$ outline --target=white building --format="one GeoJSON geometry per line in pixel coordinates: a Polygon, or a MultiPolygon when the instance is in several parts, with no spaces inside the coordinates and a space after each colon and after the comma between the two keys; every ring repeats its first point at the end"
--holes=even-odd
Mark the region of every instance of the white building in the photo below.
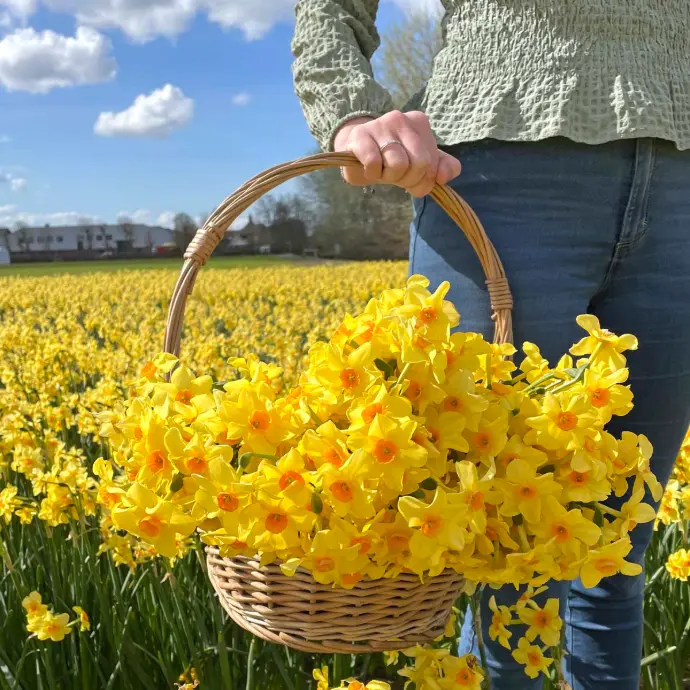
{"type": "Polygon", "coordinates": [[[87,226],[50,226],[39,228],[24,228],[9,233],[7,242],[10,252],[71,252],[110,251],[114,253],[135,250],[147,249],[174,242],[175,236],[172,230],[161,227],[133,224],[128,226],[100,224],[87,226]]]}

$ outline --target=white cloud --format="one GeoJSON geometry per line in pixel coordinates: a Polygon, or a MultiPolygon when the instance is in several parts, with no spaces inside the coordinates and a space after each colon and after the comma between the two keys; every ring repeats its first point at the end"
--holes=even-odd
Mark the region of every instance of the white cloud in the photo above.
{"type": "MultiPolygon", "coordinates": [[[[247,41],[261,38],[277,23],[291,20],[296,0],[42,0],[42,4],[54,11],[73,15],[79,24],[105,29],[118,28],[134,41],[145,42],[160,36],[174,37],[184,32],[193,18],[200,13],[205,13],[211,21],[230,29],[237,29],[243,32],[247,41]]],[[[37,9],[38,0],[0,0],[0,7],[7,6],[10,14],[24,20],[37,9]]]]}
{"type": "Polygon", "coordinates": [[[444,11],[442,6],[440,0],[387,0],[390,2],[394,3],[404,11],[425,11],[431,14],[440,14],[444,11]]]}
{"type": "Polygon", "coordinates": [[[21,17],[28,17],[36,11],[37,7],[37,0],[0,0],[0,7],[6,7],[9,13],[21,17]]]}
{"type": "Polygon", "coordinates": [[[165,211],[159,215],[156,221],[156,225],[163,227],[172,229],[174,226],[174,219],[177,213],[170,211],[165,211]]]}
{"type": "Polygon", "coordinates": [[[17,192],[22,191],[26,188],[27,182],[26,178],[14,178],[10,180],[10,185],[13,192],[17,192]]]}
{"type": "Polygon", "coordinates": [[[246,227],[249,222],[249,217],[246,215],[241,215],[233,221],[229,229],[234,231],[241,230],[246,227]]]}
{"type": "Polygon", "coordinates": [[[25,178],[17,177],[10,173],[0,173],[0,184],[7,184],[13,192],[17,192],[21,191],[25,189],[27,184],[27,180],[25,178]]]}
{"type": "Polygon", "coordinates": [[[93,29],[79,26],[74,37],[65,36],[51,31],[37,32],[33,28],[19,29],[0,40],[0,84],[10,91],[17,90],[39,93],[45,93],[55,88],[104,82],[113,78],[116,73],[116,62],[110,55],[111,44],[107,38],[93,29]]]}
{"type": "Polygon", "coordinates": [[[130,221],[139,224],[150,224],[151,222],[152,215],[150,211],[146,209],[139,209],[132,212],[122,211],[117,215],[116,222],[130,221]]]}
{"type": "Polygon", "coordinates": [[[26,25],[28,18],[37,10],[37,0],[0,0],[0,31],[8,31],[14,28],[18,25],[26,25]]]}
{"type": "Polygon", "coordinates": [[[202,0],[201,4],[205,8],[210,20],[215,22],[226,28],[236,28],[242,30],[247,40],[254,40],[262,38],[275,24],[292,19],[295,0],[202,0]]]}
{"type": "Polygon", "coordinates": [[[102,222],[100,218],[86,214],[71,211],[51,213],[34,213],[18,211],[12,206],[0,207],[0,227],[11,228],[15,227],[17,223],[23,223],[31,227],[41,227],[47,224],[53,226],[66,226],[75,225],[86,222],[93,223],[98,223],[102,222]]]}
{"type": "Polygon", "coordinates": [[[165,86],[152,92],[151,94],[138,96],[129,108],[119,113],[105,112],[100,114],[94,128],[95,133],[102,136],[165,137],[189,123],[194,115],[194,101],[186,97],[179,88],[166,84],[165,86]]]}
{"type": "MultiPolygon", "coordinates": [[[[135,41],[144,42],[161,35],[171,37],[181,34],[197,11],[200,0],[43,0],[50,9],[75,15],[79,23],[102,28],[119,28],[135,41]]],[[[243,0],[250,3],[255,0],[243,0]]]]}
{"type": "Polygon", "coordinates": [[[242,92],[237,94],[232,97],[232,103],[237,106],[244,106],[248,105],[251,100],[251,95],[246,92],[242,92]]]}

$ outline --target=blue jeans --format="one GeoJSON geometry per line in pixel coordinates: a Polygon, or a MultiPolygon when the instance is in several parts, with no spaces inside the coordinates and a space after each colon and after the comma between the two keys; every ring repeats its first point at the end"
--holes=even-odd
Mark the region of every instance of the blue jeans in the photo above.
{"type": "MultiPolygon", "coordinates": [[[[639,351],[629,353],[630,381],[635,397],[634,411],[608,427],[616,435],[625,429],[648,436],[656,449],[651,465],[660,482],[666,483],[690,418],[690,151],[680,152],[671,143],[651,139],[623,140],[593,147],[557,138],[534,143],[510,143],[487,140],[447,148],[463,162],[463,174],[452,184],[479,215],[504,264],[515,297],[514,322],[516,344],[528,340],[537,344],[552,363],[583,335],[574,318],[585,312],[596,314],[603,326],[617,333],[633,333],[639,338],[639,351]]],[[[581,582],[555,583],[548,595],[561,597],[568,652],[565,676],[575,690],[638,690],[642,648],[644,577],[615,576],[589,590],[581,582]]],[[[480,264],[462,233],[430,198],[416,201],[410,248],[411,272],[425,274],[435,286],[445,279],[452,283],[449,297],[462,313],[461,328],[492,335],[489,300],[480,264]]],[[[488,639],[489,611],[485,600],[482,611],[494,690],[533,690],[542,686],[542,680],[531,681],[507,651],[488,639]]],[[[633,533],[632,560],[641,563],[652,534],[652,523],[639,526],[633,533]]],[[[461,653],[476,652],[469,616],[461,641],[461,653]]],[[[498,593],[499,602],[513,603],[517,594],[506,587],[498,593]]]]}

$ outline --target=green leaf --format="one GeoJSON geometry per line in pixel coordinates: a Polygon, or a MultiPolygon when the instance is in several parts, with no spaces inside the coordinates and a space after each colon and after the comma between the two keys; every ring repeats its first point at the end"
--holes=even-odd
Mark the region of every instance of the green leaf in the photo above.
{"type": "Polygon", "coordinates": [[[377,358],[374,362],[376,367],[383,373],[386,379],[391,378],[394,374],[397,363],[394,359],[386,361],[377,358]]]}
{"type": "Polygon", "coordinates": [[[323,502],[319,494],[315,492],[312,495],[311,500],[311,504],[312,510],[316,515],[320,515],[323,510],[323,502]]]}

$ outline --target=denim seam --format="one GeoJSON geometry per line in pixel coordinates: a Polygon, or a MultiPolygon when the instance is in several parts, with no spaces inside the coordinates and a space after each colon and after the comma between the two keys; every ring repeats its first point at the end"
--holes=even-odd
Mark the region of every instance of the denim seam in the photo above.
{"type": "MultiPolygon", "coordinates": [[[[616,269],[622,257],[621,244],[617,243],[607,269],[606,273],[602,282],[596,291],[595,291],[590,300],[590,304],[595,301],[598,296],[605,292],[610,284],[616,269]]],[[[624,250],[627,247],[623,247],[624,250]]]]}
{"type": "Polygon", "coordinates": [[[621,230],[603,280],[599,287],[592,296],[590,302],[594,302],[609,287],[618,266],[631,248],[644,237],[647,231],[647,213],[652,175],[655,167],[655,142],[651,139],[651,151],[648,167],[641,151],[645,140],[636,140],[635,157],[629,195],[621,224],[621,230]],[[633,221],[636,214],[638,202],[641,195],[642,205],[640,216],[642,220],[642,232],[636,235],[633,230],[633,221]]]}
{"type": "Polygon", "coordinates": [[[624,218],[622,231],[618,246],[627,249],[634,247],[645,235],[647,231],[647,214],[650,196],[651,183],[656,161],[654,139],[638,139],[636,143],[636,153],[635,168],[633,176],[634,196],[631,195],[624,218]],[[649,149],[648,156],[646,149],[648,143],[649,149]]]}
{"type": "Polygon", "coordinates": [[[638,235],[631,240],[630,246],[632,247],[641,242],[647,234],[649,225],[648,222],[648,209],[651,196],[651,190],[654,179],[654,175],[657,163],[656,150],[656,141],[652,139],[648,173],[645,182],[645,192],[643,198],[643,207],[641,210],[641,229],[638,235]]]}

